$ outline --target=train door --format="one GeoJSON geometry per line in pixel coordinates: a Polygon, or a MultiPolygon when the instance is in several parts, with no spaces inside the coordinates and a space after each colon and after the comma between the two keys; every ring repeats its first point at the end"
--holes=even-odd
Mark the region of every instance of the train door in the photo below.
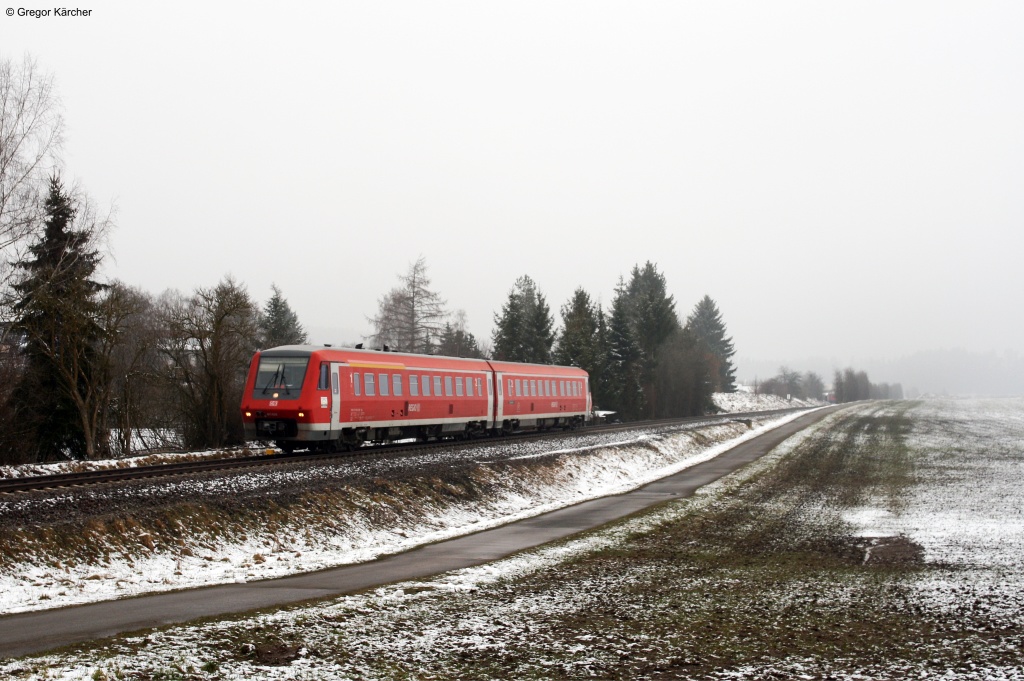
{"type": "Polygon", "coordinates": [[[340,438],[341,434],[341,424],[340,420],[341,406],[340,388],[341,368],[343,364],[332,362],[330,366],[331,386],[331,407],[330,430],[328,438],[332,440],[340,438]]]}
{"type": "Polygon", "coordinates": [[[592,396],[589,384],[589,377],[584,379],[584,387],[586,398],[586,411],[584,415],[584,420],[588,422],[591,420],[593,411],[592,396]]]}

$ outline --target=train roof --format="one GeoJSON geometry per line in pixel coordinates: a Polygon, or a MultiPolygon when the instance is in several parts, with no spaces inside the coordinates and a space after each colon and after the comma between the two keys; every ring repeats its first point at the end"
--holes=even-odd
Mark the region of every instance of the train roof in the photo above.
{"type": "Polygon", "coordinates": [[[477,369],[488,366],[497,371],[513,373],[549,373],[554,369],[556,373],[586,375],[585,371],[577,367],[554,365],[508,362],[503,361],[397,352],[368,349],[330,346],[304,345],[288,345],[271,348],[261,351],[260,355],[271,357],[304,356],[323,351],[335,352],[358,361],[381,363],[402,363],[417,364],[425,366],[437,361],[446,364],[450,362],[473,365],[477,369]]]}

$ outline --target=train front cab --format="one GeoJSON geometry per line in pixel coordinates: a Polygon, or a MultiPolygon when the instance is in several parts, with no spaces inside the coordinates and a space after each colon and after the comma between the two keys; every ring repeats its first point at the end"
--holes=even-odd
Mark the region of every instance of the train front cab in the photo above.
{"type": "Polygon", "coordinates": [[[311,351],[307,348],[296,346],[272,349],[255,355],[251,364],[242,403],[243,426],[247,440],[272,440],[279,443],[288,443],[305,439],[307,435],[307,424],[314,419],[312,393],[315,388],[316,374],[315,367],[311,372],[311,351]]]}

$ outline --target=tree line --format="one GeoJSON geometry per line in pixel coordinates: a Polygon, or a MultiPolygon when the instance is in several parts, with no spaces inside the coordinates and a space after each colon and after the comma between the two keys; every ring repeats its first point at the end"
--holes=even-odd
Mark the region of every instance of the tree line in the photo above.
{"type": "Polygon", "coordinates": [[[31,239],[24,256],[12,263],[13,274],[3,302],[8,318],[3,328],[2,358],[3,390],[0,396],[0,462],[9,463],[122,456],[141,449],[219,447],[243,441],[239,405],[246,371],[254,352],[261,347],[307,342],[302,326],[277,287],[262,309],[242,285],[229,276],[213,287],[198,287],[189,296],[173,290],[156,296],[118,281],[102,283],[95,276],[102,257],[96,246],[97,225],[83,208],[83,200],[68,190],[56,173],[48,181],[41,228],[31,239]]]}
{"type": "Polygon", "coordinates": [[[560,308],[560,325],[539,285],[527,274],[517,278],[494,319],[494,329],[488,348],[465,330],[465,313],[448,314],[445,301],[431,286],[425,261],[421,256],[399,280],[399,284],[379,300],[377,315],[368,319],[375,328],[370,340],[376,348],[465,357],[485,357],[506,361],[577,366],[588,371],[595,406],[625,420],[679,416],[703,413],[714,408],[710,397],[716,391],[735,391],[734,347],[716,303],[706,295],[683,321],[679,318],[664,276],[652,262],[634,266],[628,279],[620,278],[608,311],[581,287],[560,308]]]}
{"type": "Polygon", "coordinates": [[[802,374],[785,367],[780,367],[778,375],[762,381],[755,381],[755,393],[782,397],[788,399],[804,399],[830,401],[841,403],[870,399],[903,399],[903,389],[899,383],[890,384],[886,383],[875,384],[871,382],[866,372],[850,368],[835,371],[831,390],[827,389],[821,376],[811,371],[802,374]]]}

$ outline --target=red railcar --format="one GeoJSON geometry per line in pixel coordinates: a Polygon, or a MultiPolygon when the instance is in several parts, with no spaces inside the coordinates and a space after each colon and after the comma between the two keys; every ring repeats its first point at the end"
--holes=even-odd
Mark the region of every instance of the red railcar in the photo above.
{"type": "Polygon", "coordinates": [[[251,362],[241,406],[247,440],[273,440],[284,450],[307,448],[331,451],[376,442],[410,438],[425,439],[449,436],[480,435],[529,428],[576,427],[585,421],[591,409],[587,372],[577,368],[443,357],[342,348],[303,346],[284,346],[257,353],[251,362]]]}

